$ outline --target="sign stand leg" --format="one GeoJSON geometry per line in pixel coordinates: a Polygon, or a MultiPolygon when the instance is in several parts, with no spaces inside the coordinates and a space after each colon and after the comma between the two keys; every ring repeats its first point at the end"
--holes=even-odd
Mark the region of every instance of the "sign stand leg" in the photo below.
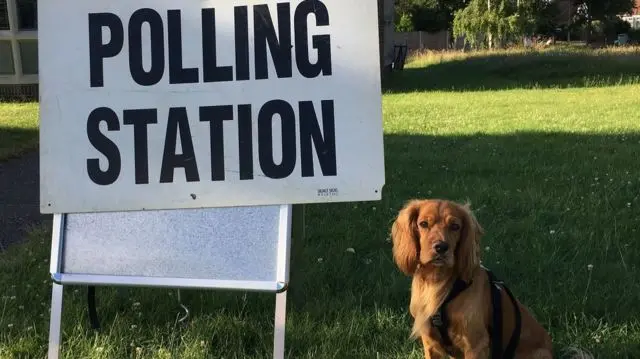
{"type": "Polygon", "coordinates": [[[274,333],[274,359],[284,359],[285,348],[286,316],[286,308],[287,290],[276,294],[275,318],[274,333]]]}
{"type": "Polygon", "coordinates": [[[61,336],[62,313],[63,307],[63,285],[52,283],[52,293],[49,338],[49,344],[48,359],[58,359],[60,350],[61,336]]]}

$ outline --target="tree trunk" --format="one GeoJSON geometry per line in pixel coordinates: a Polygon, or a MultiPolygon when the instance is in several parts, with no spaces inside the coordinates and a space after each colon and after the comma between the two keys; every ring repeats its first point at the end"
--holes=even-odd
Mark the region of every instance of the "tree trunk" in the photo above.
{"type": "Polygon", "coordinates": [[[573,17],[573,1],[568,1],[568,6],[569,8],[568,13],[568,17],[567,36],[567,42],[571,42],[572,21],[573,17]]]}
{"type": "MultiPolygon", "coordinates": [[[[492,34],[490,29],[488,29],[487,34],[488,45],[489,49],[493,49],[493,34],[492,34]]],[[[491,12],[491,0],[487,0],[488,11],[489,15],[491,12]]]]}

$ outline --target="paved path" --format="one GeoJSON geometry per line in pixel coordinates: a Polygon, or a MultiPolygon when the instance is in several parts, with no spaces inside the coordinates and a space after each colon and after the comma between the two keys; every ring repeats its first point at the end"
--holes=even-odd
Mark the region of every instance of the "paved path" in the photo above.
{"type": "Polygon", "coordinates": [[[10,245],[25,239],[27,233],[31,226],[50,221],[52,215],[44,215],[40,213],[39,206],[39,154],[37,149],[17,158],[0,162],[0,252],[10,245]]]}

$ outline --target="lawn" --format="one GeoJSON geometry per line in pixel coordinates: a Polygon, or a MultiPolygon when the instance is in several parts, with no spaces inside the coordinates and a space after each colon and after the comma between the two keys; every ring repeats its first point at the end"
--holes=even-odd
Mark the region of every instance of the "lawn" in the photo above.
{"type": "Polygon", "coordinates": [[[0,161],[17,156],[28,150],[36,148],[38,144],[38,108],[37,103],[0,103],[0,161]]]}
{"type": "Polygon", "coordinates": [[[627,84],[640,84],[640,47],[627,47],[592,50],[587,48],[574,46],[557,46],[551,48],[534,50],[518,48],[517,49],[476,52],[426,52],[412,58],[405,71],[388,79],[387,84],[390,91],[424,90],[471,91],[514,89],[574,88],[579,87],[604,87],[627,84]]]}
{"type": "MultiPolygon", "coordinates": [[[[476,66],[482,55],[475,59],[455,58],[420,63],[420,59],[388,81],[383,99],[387,181],[381,202],[307,205],[306,240],[293,242],[291,285],[288,296],[287,347],[289,358],[422,358],[420,343],[409,340],[410,320],[408,313],[409,281],[393,265],[388,233],[395,214],[407,199],[415,197],[440,197],[463,201],[469,199],[487,233],[483,240],[483,264],[496,271],[551,333],[558,353],[570,345],[586,348],[598,358],[640,358],[640,247],[637,230],[640,219],[640,167],[633,165],[640,151],[640,85],[614,71],[600,76],[594,68],[554,87],[548,78],[543,86],[530,86],[540,80],[521,73],[497,75],[491,61],[467,81],[484,78],[486,87],[455,88],[461,78],[445,79],[437,66],[476,66]],[[579,79],[622,77],[620,84],[602,83],[595,87],[579,79]],[[441,79],[438,87],[429,81],[435,72],[441,79]]],[[[113,288],[98,288],[98,309],[104,329],[98,334],[89,329],[86,311],[86,289],[70,287],[65,293],[63,354],[68,358],[270,358],[272,345],[274,296],[269,294],[199,291],[183,291],[182,298],[192,312],[188,325],[175,324],[179,309],[175,292],[161,289],[130,289],[123,293],[113,288]]],[[[50,228],[33,230],[28,242],[0,254],[0,359],[41,357],[46,354],[50,292],[48,269],[50,228]]],[[[547,61],[540,53],[536,59],[526,61],[547,61]]]]}

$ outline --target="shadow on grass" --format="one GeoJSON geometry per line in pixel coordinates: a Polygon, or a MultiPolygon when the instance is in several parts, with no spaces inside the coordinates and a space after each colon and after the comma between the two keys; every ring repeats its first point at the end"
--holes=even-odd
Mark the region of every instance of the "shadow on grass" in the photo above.
{"type": "MultiPolygon", "coordinates": [[[[287,352],[288,358],[421,358],[420,344],[409,340],[410,321],[408,315],[409,279],[398,272],[391,260],[391,245],[387,239],[392,219],[405,201],[414,197],[436,197],[470,201],[487,233],[482,242],[484,264],[495,271],[550,331],[558,351],[571,345],[587,348],[598,358],[640,358],[640,266],[640,245],[637,240],[640,217],[640,170],[635,161],[640,150],[640,134],[634,133],[607,136],[525,132],[501,136],[484,135],[452,137],[385,135],[387,184],[381,201],[368,203],[342,203],[307,206],[307,237],[302,241],[293,241],[291,282],[288,295],[287,352]]],[[[269,358],[272,348],[274,295],[270,294],[197,291],[185,291],[182,298],[192,311],[188,327],[174,324],[180,309],[168,290],[132,289],[129,297],[118,297],[113,288],[98,289],[98,303],[104,331],[97,336],[87,328],[85,293],[67,290],[64,328],[66,350],[80,357],[92,357],[99,346],[113,357],[131,356],[139,346],[144,358],[165,349],[183,358],[210,357],[269,358]]],[[[46,347],[47,321],[36,318],[40,312],[48,313],[37,301],[48,301],[49,287],[40,283],[47,278],[47,267],[41,260],[48,257],[48,233],[41,234],[41,244],[12,252],[0,275],[1,285],[32,283],[31,290],[21,285],[5,292],[27,300],[24,311],[9,303],[3,321],[15,324],[14,329],[0,334],[0,343],[10,355],[31,346],[38,348],[33,356],[42,356],[46,347]],[[38,334],[30,334],[26,327],[36,321],[40,323],[38,334]],[[28,251],[37,252],[36,262],[26,260],[28,251]]]]}
{"type": "Polygon", "coordinates": [[[24,128],[2,127],[2,123],[0,121],[0,162],[9,159],[18,157],[26,152],[37,148],[39,140],[39,133],[37,129],[29,128],[24,128]]]}
{"type": "Polygon", "coordinates": [[[542,88],[593,87],[640,83],[640,54],[628,53],[614,53],[597,55],[580,53],[542,52],[535,53],[496,54],[434,62],[425,67],[408,67],[403,71],[391,73],[383,82],[383,91],[390,93],[401,93],[417,91],[473,91],[542,88]]]}
{"type": "Polygon", "coordinates": [[[38,129],[20,128],[5,128],[0,122],[0,252],[11,244],[21,241],[31,226],[36,225],[49,217],[41,214],[39,208],[39,154],[37,150],[38,142],[38,129]]]}

